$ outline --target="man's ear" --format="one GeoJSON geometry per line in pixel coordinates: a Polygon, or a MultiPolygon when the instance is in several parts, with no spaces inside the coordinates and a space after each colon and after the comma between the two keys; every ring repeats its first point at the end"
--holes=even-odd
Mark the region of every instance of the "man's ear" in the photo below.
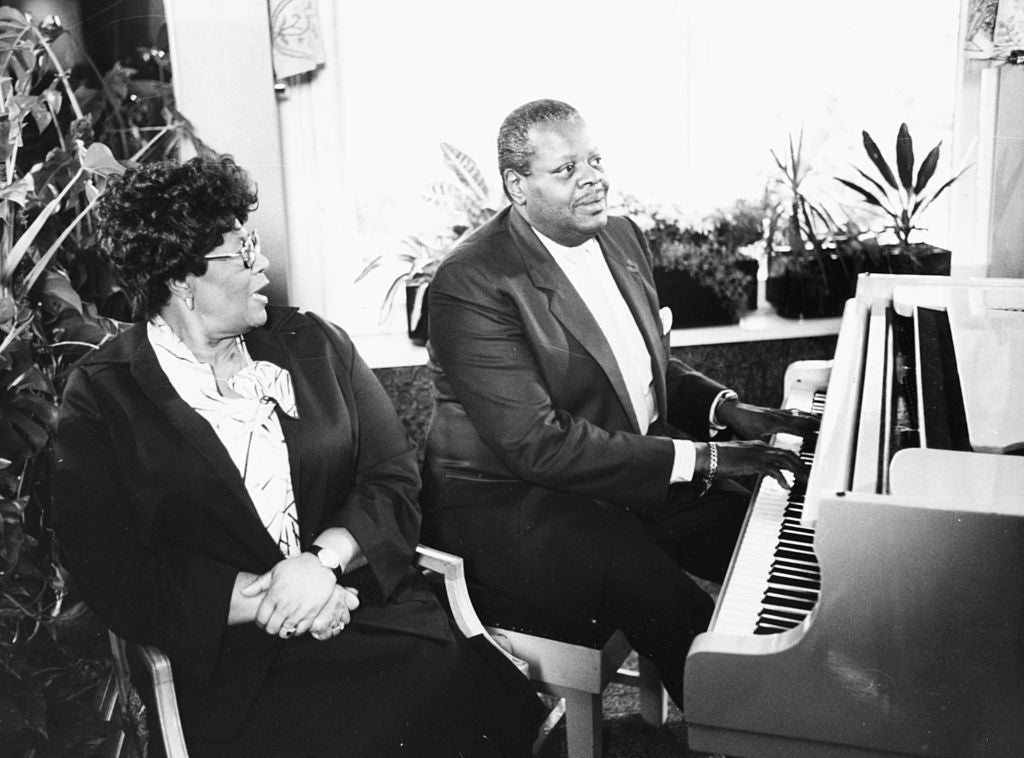
{"type": "Polygon", "coordinates": [[[525,191],[522,186],[523,176],[511,168],[506,168],[502,177],[507,192],[513,204],[518,205],[524,205],[526,201],[525,191]]]}

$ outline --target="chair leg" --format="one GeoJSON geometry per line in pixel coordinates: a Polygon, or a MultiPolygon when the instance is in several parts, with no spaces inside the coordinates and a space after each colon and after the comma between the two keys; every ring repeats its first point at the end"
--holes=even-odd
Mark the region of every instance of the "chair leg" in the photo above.
{"type": "Polygon", "coordinates": [[[566,728],[568,751],[568,758],[602,758],[602,708],[601,695],[572,690],[568,690],[563,693],[566,705],[566,728]]]}
{"type": "Polygon", "coordinates": [[[644,721],[652,726],[661,726],[666,722],[668,709],[667,694],[662,686],[656,667],[648,660],[642,656],[638,656],[638,669],[639,673],[638,682],[641,714],[644,721]]]}

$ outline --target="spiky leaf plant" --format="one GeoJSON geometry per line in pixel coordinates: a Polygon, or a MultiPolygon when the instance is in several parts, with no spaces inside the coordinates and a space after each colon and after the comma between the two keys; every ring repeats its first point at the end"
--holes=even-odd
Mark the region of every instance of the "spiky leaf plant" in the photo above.
{"type": "Polygon", "coordinates": [[[867,131],[862,131],[863,146],[881,181],[859,168],[854,167],[862,179],[862,183],[836,177],[840,183],[857,193],[865,202],[885,215],[890,222],[886,227],[894,232],[900,245],[906,246],[913,231],[921,229],[917,222],[926,209],[951,185],[965,172],[966,167],[933,190],[928,190],[939,164],[941,141],[930,150],[918,168],[915,177],[915,158],[913,140],[906,122],[899,127],[895,148],[896,172],[892,170],[875,141],[867,131]]]}

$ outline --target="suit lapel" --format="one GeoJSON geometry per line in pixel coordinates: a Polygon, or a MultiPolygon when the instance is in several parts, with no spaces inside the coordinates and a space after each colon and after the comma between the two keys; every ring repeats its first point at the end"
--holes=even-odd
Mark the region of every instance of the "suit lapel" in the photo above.
{"type": "Polygon", "coordinates": [[[279,556],[279,550],[262,523],[237,468],[211,426],[178,395],[160,366],[152,347],[145,335],[145,323],[135,327],[141,337],[130,358],[130,370],[144,393],[218,477],[223,481],[234,496],[229,502],[217,506],[238,508],[240,512],[239,528],[248,530],[250,543],[269,548],[279,556]]]}
{"type": "Polygon", "coordinates": [[[601,367],[621,404],[634,432],[639,432],[636,415],[620,369],[611,347],[589,309],[560,267],[526,221],[515,210],[509,210],[510,226],[523,258],[524,265],[535,287],[547,293],[551,313],[569,333],[573,335],[601,367]]]}

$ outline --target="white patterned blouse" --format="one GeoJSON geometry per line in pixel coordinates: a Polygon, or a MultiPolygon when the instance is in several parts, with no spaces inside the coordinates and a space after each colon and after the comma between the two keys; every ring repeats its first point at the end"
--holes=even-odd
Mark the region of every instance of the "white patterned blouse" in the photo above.
{"type": "Polygon", "coordinates": [[[148,323],[147,333],[160,365],[178,394],[210,424],[238,469],[248,492],[265,527],[286,558],[301,552],[296,507],[292,486],[287,446],[275,407],[292,417],[297,417],[297,409],[290,373],[270,362],[252,360],[241,337],[235,339],[246,366],[227,381],[228,387],[242,397],[226,397],[219,392],[212,367],[199,361],[158,315],[148,323]]]}

